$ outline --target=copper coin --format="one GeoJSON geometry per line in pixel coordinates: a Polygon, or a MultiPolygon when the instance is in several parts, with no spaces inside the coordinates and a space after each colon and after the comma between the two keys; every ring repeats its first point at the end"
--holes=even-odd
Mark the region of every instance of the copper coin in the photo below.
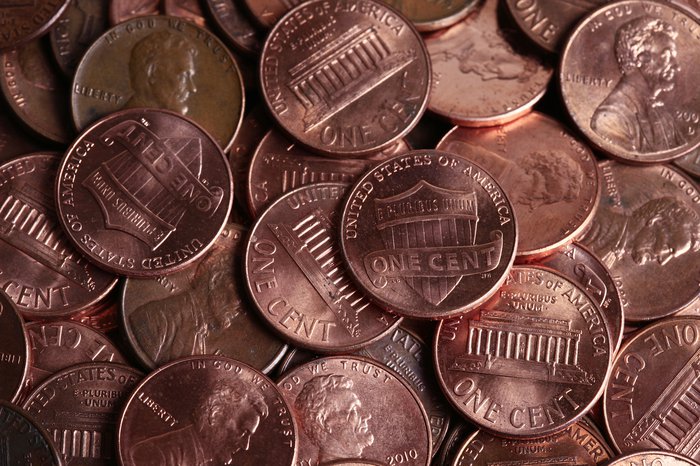
{"type": "Polygon", "coordinates": [[[438,144],[437,149],[463,156],[485,168],[500,184],[513,204],[518,224],[519,236],[517,255],[520,260],[545,255],[569,243],[589,225],[600,200],[600,182],[596,159],[590,149],[559,122],[537,111],[506,125],[490,128],[474,129],[455,127],[438,144]]]}
{"type": "Polygon", "coordinates": [[[144,379],[128,400],[120,418],[118,434],[119,461],[123,466],[172,465],[234,464],[238,466],[291,466],[296,464],[297,430],[293,417],[280,391],[271,380],[253,368],[232,359],[214,356],[199,356],[181,359],[164,366],[144,379]]]}
{"type": "Polygon", "coordinates": [[[120,109],[142,107],[167,109],[191,118],[205,128],[224,150],[229,146],[242,120],[244,104],[244,93],[241,75],[235,60],[224,44],[210,32],[188,21],[173,17],[153,16],[132,19],[107,31],[87,50],[76,71],[71,96],[71,106],[76,127],[83,129],[97,119],[120,109]]]}
{"type": "Polygon", "coordinates": [[[427,37],[426,42],[432,66],[432,83],[428,110],[456,124],[467,126],[489,126],[506,123],[526,114],[544,94],[553,72],[552,66],[543,61],[537,54],[521,44],[515,46],[518,40],[513,31],[498,22],[497,14],[498,0],[486,0],[478,10],[463,21],[442,32],[427,37]]]}
{"type": "Polygon", "coordinates": [[[68,5],[69,0],[3,0],[0,6],[0,42],[0,50],[8,49],[30,41],[38,37],[47,31],[60,16],[68,5]]]}
{"type": "Polygon", "coordinates": [[[296,6],[297,6],[309,0],[236,0],[243,2],[254,20],[262,27],[266,29],[272,28],[286,13],[296,6]]]}
{"type": "Polygon", "coordinates": [[[12,112],[4,101],[4,99],[0,99],[0,163],[3,163],[11,159],[21,155],[42,150],[46,145],[30,134],[22,127],[16,121],[13,117],[12,112]]]}
{"type": "Polygon", "coordinates": [[[700,179],[700,150],[697,149],[677,159],[673,162],[676,166],[697,179],[700,179]]]}
{"type": "Polygon", "coordinates": [[[50,31],[49,37],[54,58],[63,73],[68,77],[72,77],[83,54],[101,34],[109,28],[109,22],[108,17],[110,4],[102,0],[73,0],[68,8],[50,31]]]}
{"type": "Polygon", "coordinates": [[[698,375],[700,364],[700,317],[678,317],[665,319],[644,328],[633,336],[622,348],[616,356],[604,396],[604,408],[605,420],[611,440],[617,450],[626,453],[652,449],[661,449],[675,452],[696,460],[700,460],[700,451],[695,440],[700,430],[700,383],[698,375]]]}
{"type": "Polygon", "coordinates": [[[25,411],[14,405],[0,400],[0,445],[2,445],[2,459],[5,465],[59,466],[63,465],[61,458],[53,445],[47,432],[25,411]]]}
{"type": "Polygon", "coordinates": [[[54,153],[35,153],[15,159],[0,166],[0,254],[4,259],[0,269],[0,286],[26,319],[49,319],[64,318],[102,299],[116,284],[117,278],[90,263],[78,252],[66,237],[56,217],[53,185],[55,181],[60,157],[54,153]]]}
{"type": "Polygon", "coordinates": [[[700,296],[699,296],[689,304],[674,314],[674,316],[693,316],[700,317],[700,296]]]}
{"type": "Polygon", "coordinates": [[[31,391],[50,376],[62,370],[81,363],[98,362],[111,362],[123,364],[127,362],[113,343],[107,337],[91,327],[73,321],[58,321],[49,323],[39,322],[33,322],[26,325],[31,361],[27,378],[27,389],[31,391]]]}
{"type": "Polygon", "coordinates": [[[66,466],[73,465],[114,465],[116,454],[116,432],[118,415],[127,399],[143,375],[134,369],[124,365],[104,362],[77,365],[59,372],[49,378],[31,393],[23,407],[50,433],[54,445],[62,457],[66,466]]]}
{"type": "Polygon", "coordinates": [[[253,227],[246,248],[244,263],[247,285],[254,302],[266,322],[289,341],[298,346],[322,352],[352,351],[377,340],[397,326],[401,319],[376,307],[350,280],[337,243],[339,207],[350,186],[342,183],[317,183],[292,190],[276,201],[262,214],[253,227]]]}
{"type": "Polygon", "coordinates": [[[608,161],[599,163],[603,179],[603,197],[593,219],[591,228],[583,235],[581,242],[600,258],[609,269],[621,293],[626,319],[632,322],[653,320],[676,312],[700,294],[700,192],[690,179],[671,167],[662,165],[638,167],[608,161]]]}
{"type": "Polygon", "coordinates": [[[72,321],[81,323],[101,332],[109,332],[118,328],[118,303],[109,295],[105,302],[100,305],[81,312],[70,317],[72,321]]]}
{"type": "Polygon", "coordinates": [[[606,266],[590,251],[585,247],[577,243],[572,243],[550,255],[536,260],[535,264],[551,268],[583,287],[599,305],[603,316],[608,322],[611,332],[610,336],[614,348],[618,349],[621,344],[625,322],[622,300],[614,280],[606,266]]]}
{"type": "Polygon", "coordinates": [[[663,466],[698,466],[697,462],[693,461],[686,457],[665,451],[645,451],[643,452],[627,455],[616,459],[610,462],[608,466],[636,466],[640,465],[663,466]]]}
{"type": "Polygon", "coordinates": [[[163,0],[163,7],[165,15],[168,15],[185,19],[194,23],[201,27],[206,27],[206,22],[201,7],[198,0],[163,0]]]}
{"type": "Polygon", "coordinates": [[[450,466],[457,457],[465,440],[475,433],[476,429],[462,419],[455,419],[450,428],[441,447],[440,451],[434,460],[435,466],[450,466]]]}
{"type": "Polygon", "coordinates": [[[219,146],[199,125],[173,112],[154,109],[129,109],[106,117],[89,127],[69,148],[60,165],[55,189],[58,206],[58,216],[69,237],[83,254],[103,269],[128,276],[158,276],[182,268],[204,254],[213,243],[226,223],[232,205],[232,184],[229,166],[219,146]]]}
{"type": "Polygon", "coordinates": [[[139,17],[154,15],[159,14],[160,0],[110,0],[110,9],[109,14],[110,22],[113,26],[126,21],[139,17]]]}
{"type": "Polygon", "coordinates": [[[403,464],[411,466],[429,465],[431,457],[431,442],[429,421],[418,397],[403,379],[375,362],[365,358],[337,356],[318,359],[298,368],[279,381],[278,385],[287,403],[294,408],[294,412],[299,428],[299,451],[297,465],[323,465],[338,459],[368,460],[388,465],[403,464]]]}
{"type": "Polygon", "coordinates": [[[438,0],[385,0],[385,2],[398,10],[402,13],[413,23],[417,30],[423,32],[434,31],[448,27],[456,23],[465,17],[477,7],[479,2],[476,0],[460,0],[454,1],[450,0],[446,1],[438,0]]]}
{"type": "Polygon", "coordinates": [[[23,389],[29,364],[30,351],[27,342],[27,334],[21,317],[12,303],[4,293],[0,293],[0,401],[16,402],[23,389]]]}
{"type": "Polygon", "coordinates": [[[41,41],[35,40],[16,48],[7,51],[0,56],[2,73],[0,88],[6,100],[17,117],[32,131],[49,140],[67,145],[74,136],[74,130],[70,122],[69,108],[66,101],[67,89],[50,59],[49,52],[41,41]]]}
{"type": "Polygon", "coordinates": [[[264,39],[263,34],[256,28],[243,10],[242,2],[238,0],[206,0],[205,3],[215,24],[222,33],[228,42],[239,50],[249,55],[257,56],[262,50],[264,39]]]}
{"type": "Polygon", "coordinates": [[[438,380],[448,399],[461,414],[477,425],[498,435],[517,438],[541,437],[560,431],[583,416],[602,394],[613,351],[609,328],[597,304],[578,284],[549,270],[530,267],[514,267],[506,283],[494,298],[482,306],[471,318],[461,317],[441,322],[436,333],[435,355],[438,380]]]}
{"type": "Polygon", "coordinates": [[[573,120],[594,145],[612,156],[631,162],[655,163],[670,160],[689,152],[700,144],[700,98],[696,91],[697,77],[700,73],[700,38],[693,31],[700,26],[695,19],[678,9],[663,3],[632,0],[624,0],[605,5],[590,15],[577,26],[563,52],[559,76],[564,103],[573,120]]]}
{"type": "Polygon", "coordinates": [[[397,11],[376,0],[363,0],[359,9],[356,2],[314,0],[300,5],[281,19],[268,36],[261,56],[260,75],[264,100],[279,125],[297,141],[319,152],[336,157],[370,155],[390,145],[410,131],[423,113],[427,103],[430,80],[430,65],[426,49],[420,36],[410,23],[397,11]]]}
{"type": "Polygon", "coordinates": [[[264,136],[252,155],[247,176],[247,191],[248,205],[253,216],[257,216],[282,195],[298,187],[321,182],[335,182],[350,183],[363,174],[371,167],[391,157],[409,151],[408,145],[402,140],[369,158],[363,159],[332,159],[315,155],[286,137],[279,130],[272,129],[264,136]]]}
{"type": "Polygon", "coordinates": [[[514,260],[518,235],[512,205],[495,179],[479,166],[461,157],[440,151],[414,151],[393,158],[376,166],[356,182],[345,203],[341,226],[341,247],[354,280],[377,302],[387,309],[408,317],[426,319],[446,318],[470,311],[488,299],[504,281],[514,260]]]}
{"type": "Polygon", "coordinates": [[[128,341],[143,364],[151,370],[183,356],[215,354],[239,360],[266,373],[281,359],[287,347],[286,343],[278,338],[264,325],[246,298],[242,274],[242,259],[246,230],[238,225],[227,224],[209,253],[194,265],[174,274],[160,276],[149,279],[126,279],[121,299],[121,322],[128,341]]]}

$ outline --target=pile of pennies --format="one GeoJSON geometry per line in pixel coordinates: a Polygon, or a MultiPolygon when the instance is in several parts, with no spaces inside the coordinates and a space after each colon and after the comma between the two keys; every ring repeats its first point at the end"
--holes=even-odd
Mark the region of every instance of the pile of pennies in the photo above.
{"type": "Polygon", "coordinates": [[[700,4],[691,0],[0,0],[0,419],[0,465],[245,466],[700,465],[700,189],[700,4]]]}

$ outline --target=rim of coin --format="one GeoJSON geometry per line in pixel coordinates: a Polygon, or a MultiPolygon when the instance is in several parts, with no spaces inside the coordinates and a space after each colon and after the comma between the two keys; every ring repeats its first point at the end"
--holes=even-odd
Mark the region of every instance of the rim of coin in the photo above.
{"type": "Polygon", "coordinates": [[[0,361],[2,377],[0,377],[0,401],[17,402],[23,394],[29,369],[31,356],[27,331],[22,317],[10,299],[4,292],[0,292],[0,337],[0,353],[2,357],[0,361]]]}
{"type": "Polygon", "coordinates": [[[607,464],[607,466],[635,466],[639,465],[662,466],[700,466],[700,463],[696,462],[685,456],[672,452],[664,450],[649,450],[628,454],[614,459],[607,464]],[[664,462],[663,459],[671,459],[671,462],[664,462]],[[657,456],[654,458],[645,458],[648,456],[657,456]]]}
{"type": "MultiPolygon", "coordinates": [[[[2,411],[11,411],[16,416],[13,425],[17,422],[17,417],[21,423],[23,420],[30,429],[35,429],[35,437],[28,442],[32,450],[26,453],[31,458],[32,453],[36,450],[40,440],[45,444],[46,449],[51,456],[50,460],[54,462],[46,463],[47,458],[37,458],[37,460],[42,461],[41,465],[50,466],[61,466],[65,464],[61,456],[52,441],[52,437],[45,428],[40,425],[27,411],[16,405],[0,399],[0,427],[2,431],[2,441],[9,440],[11,431],[3,425],[7,420],[9,416],[2,411]]],[[[3,455],[3,461],[8,461],[7,465],[11,459],[10,452],[16,448],[20,442],[16,436],[11,436],[13,441],[10,445],[10,451],[4,450],[3,455]]],[[[24,464],[20,461],[26,461],[26,456],[22,458],[17,458],[19,464],[24,464]]]]}
{"type": "Polygon", "coordinates": [[[12,2],[5,1],[4,10],[10,10],[9,13],[4,13],[2,28],[2,34],[0,37],[0,51],[5,51],[30,41],[39,37],[49,30],[64,12],[71,0],[41,0],[41,4],[37,5],[37,1],[12,2]],[[23,12],[28,14],[24,22],[19,23],[18,18],[13,17],[12,9],[17,14],[23,12]],[[11,30],[6,32],[6,28],[11,30]]]}
{"type": "Polygon", "coordinates": [[[479,5],[479,0],[460,0],[456,2],[451,1],[447,2],[437,2],[429,0],[403,2],[402,0],[385,0],[386,3],[400,11],[411,21],[418,31],[422,33],[435,31],[446,28],[458,22],[474,11],[479,5]]]}

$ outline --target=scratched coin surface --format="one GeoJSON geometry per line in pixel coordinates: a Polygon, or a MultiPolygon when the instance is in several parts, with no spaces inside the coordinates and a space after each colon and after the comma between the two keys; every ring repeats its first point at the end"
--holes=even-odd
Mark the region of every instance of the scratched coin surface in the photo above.
{"type": "Polygon", "coordinates": [[[118,459],[123,466],[230,464],[238,466],[292,466],[296,464],[297,428],[288,404],[275,384],[263,374],[241,362],[229,358],[214,356],[196,356],[177,360],[153,372],[136,387],[125,405],[120,418],[118,432],[118,459]]]}
{"type": "Polygon", "coordinates": [[[128,276],[158,276],[182,268],[204,254],[218,236],[227,221],[232,203],[232,183],[230,170],[222,150],[203,128],[176,113],[158,109],[130,109],[112,114],[92,125],[70,146],[60,165],[55,186],[59,218],[70,239],[85,256],[105,270],[128,276]]]}
{"type": "Polygon", "coordinates": [[[119,413],[127,398],[144,375],[129,366],[105,362],[97,362],[78,365],[65,369],[50,377],[43,383],[35,388],[23,406],[51,436],[53,443],[67,466],[80,466],[113,465],[116,459],[116,432],[119,413]]]}
{"type": "Polygon", "coordinates": [[[641,465],[668,466],[698,466],[698,463],[684,456],[666,451],[646,451],[638,453],[626,455],[622,457],[617,458],[609,463],[609,466],[634,466],[641,465]]]}
{"type": "Polygon", "coordinates": [[[4,293],[0,293],[0,375],[0,401],[17,402],[22,393],[30,361],[29,360],[30,355],[26,331],[24,327],[22,318],[13,304],[4,293]]]}
{"type": "Polygon", "coordinates": [[[306,364],[289,373],[277,383],[288,405],[294,410],[299,432],[299,450],[297,465],[326,465],[338,460],[356,459],[362,464],[367,460],[385,465],[402,464],[413,466],[427,466],[431,459],[431,443],[429,421],[416,393],[399,376],[370,359],[353,356],[338,356],[319,359],[306,364]]]}
{"type": "Polygon", "coordinates": [[[0,399],[0,444],[4,446],[2,452],[4,465],[60,466],[64,464],[52,443],[49,435],[25,410],[0,399]]]}
{"type": "Polygon", "coordinates": [[[603,195],[589,230],[581,238],[581,242],[600,258],[609,269],[621,295],[626,320],[633,322],[648,321],[672,314],[700,295],[700,193],[692,181],[678,170],[666,165],[636,167],[611,161],[603,161],[599,165],[603,179],[603,195]]]}
{"type": "Polygon", "coordinates": [[[110,22],[113,26],[137,17],[140,17],[154,15],[158,15],[160,11],[160,0],[112,0],[108,3],[110,4],[109,16],[110,22]]]}
{"type": "Polygon", "coordinates": [[[470,129],[456,126],[438,144],[437,149],[462,156],[484,167],[500,184],[513,204],[517,220],[519,235],[517,254],[519,260],[545,255],[569,243],[587,227],[591,221],[600,198],[600,182],[596,159],[591,150],[562,124],[552,118],[538,112],[534,112],[508,124],[489,128],[470,129]]]}
{"type": "Polygon", "coordinates": [[[479,2],[475,0],[450,0],[446,1],[438,0],[385,0],[385,3],[395,8],[405,15],[414,25],[420,32],[427,32],[442,29],[451,26],[465,17],[477,7],[479,2]]]}
{"type": "Polygon", "coordinates": [[[430,81],[430,65],[426,49],[418,32],[399,12],[379,1],[312,0],[298,6],[277,23],[266,40],[260,63],[260,76],[264,100],[278,124],[297,141],[315,150],[334,157],[369,155],[388,146],[405,135],[416,125],[426,106],[430,81]]]}
{"type": "Polygon", "coordinates": [[[121,300],[121,323],[129,343],[140,361],[151,370],[180,357],[207,354],[217,354],[242,361],[266,373],[278,362],[288,346],[265,326],[248,300],[246,295],[241,263],[247,230],[238,225],[227,224],[207,255],[194,265],[176,273],[147,279],[127,279],[124,285],[121,300]]]}
{"type": "Polygon", "coordinates": [[[700,317],[673,317],[651,324],[638,332],[621,348],[614,361],[604,397],[604,412],[607,429],[614,447],[623,453],[654,449],[660,449],[680,454],[700,461],[700,452],[695,441],[700,431],[700,381],[698,374],[700,367],[700,317]]]}
{"type": "Polygon", "coordinates": [[[337,237],[340,205],[350,186],[342,183],[316,183],[292,190],[273,203],[259,218],[252,228],[245,254],[245,270],[247,285],[254,302],[266,322],[289,341],[301,347],[323,352],[351,351],[367,345],[391,331],[401,320],[398,316],[386,313],[370,301],[352,282],[340,252],[337,237]]]}
{"type": "Polygon", "coordinates": [[[462,157],[444,152],[430,150],[409,152],[377,165],[357,181],[346,199],[341,222],[341,248],[353,277],[369,296],[386,309],[411,318],[438,319],[466,313],[488,299],[503,282],[514,260],[518,235],[512,205],[498,182],[482,167],[462,157]]]}
{"type": "Polygon", "coordinates": [[[432,66],[432,82],[428,107],[430,111],[456,124],[467,126],[490,126],[511,121],[530,111],[532,107],[544,94],[554,69],[518,39],[516,32],[499,23],[497,16],[498,0],[486,0],[476,12],[450,28],[427,37],[426,42],[432,66]]]}
{"type": "Polygon", "coordinates": [[[10,49],[40,36],[52,26],[69,4],[69,0],[3,0],[0,6],[0,42],[0,50],[10,49]]]}
{"type": "Polygon", "coordinates": [[[441,322],[436,333],[435,352],[437,377],[447,398],[462,415],[480,427],[496,435],[517,438],[540,437],[557,432],[580,419],[602,395],[613,352],[609,328],[597,304],[577,283],[547,269],[517,266],[513,268],[505,284],[494,297],[469,317],[462,316],[441,322]]]}
{"type": "Polygon", "coordinates": [[[223,149],[228,148],[242,120],[244,105],[244,93],[241,75],[235,60],[224,44],[210,32],[184,19],[164,16],[137,17],[119,24],[106,32],[87,50],[76,71],[71,94],[71,107],[75,126],[82,130],[101,117],[121,109],[140,107],[168,109],[190,118],[205,128],[223,149]]]}
{"type": "Polygon", "coordinates": [[[248,55],[257,56],[262,50],[264,39],[264,35],[254,25],[244,10],[242,3],[238,0],[206,0],[204,3],[207,8],[214,23],[223,34],[225,39],[232,45],[248,55]]]}
{"type": "Polygon", "coordinates": [[[627,161],[639,163],[653,163],[667,161],[685,154],[700,144],[700,96],[696,91],[697,77],[700,73],[700,37],[695,33],[700,26],[694,18],[666,3],[630,0],[611,3],[603,6],[587,17],[577,26],[563,51],[559,73],[560,87],[567,111],[586,137],[597,147],[612,156],[627,161]]]}

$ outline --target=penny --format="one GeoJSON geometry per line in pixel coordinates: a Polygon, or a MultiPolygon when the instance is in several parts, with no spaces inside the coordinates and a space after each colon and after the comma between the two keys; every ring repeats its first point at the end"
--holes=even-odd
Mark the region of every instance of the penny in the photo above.
{"type": "Polygon", "coordinates": [[[306,349],[292,347],[285,355],[279,364],[276,371],[278,378],[283,377],[290,371],[306,363],[323,356],[306,349]]]}
{"type": "Polygon", "coordinates": [[[690,175],[698,179],[700,178],[700,150],[695,150],[679,158],[674,160],[674,165],[683,170],[690,175]]]}
{"type": "Polygon", "coordinates": [[[645,327],[633,336],[621,349],[616,356],[604,396],[604,412],[607,429],[613,445],[619,452],[626,453],[652,449],[671,451],[696,460],[700,460],[700,453],[694,440],[700,428],[700,383],[698,377],[698,368],[700,364],[700,317],[677,317],[665,319],[645,327]]]}
{"type": "Polygon", "coordinates": [[[194,265],[174,274],[163,275],[149,279],[127,279],[124,285],[121,300],[121,323],[129,343],[142,364],[150,370],[180,357],[207,354],[215,354],[239,360],[266,373],[281,359],[287,347],[286,343],[275,336],[260,320],[247,300],[241,272],[245,229],[238,225],[227,224],[209,253],[194,265]]]}
{"type": "Polygon", "coordinates": [[[407,17],[419,31],[424,32],[434,31],[448,27],[458,22],[472,12],[478,6],[478,1],[472,0],[445,1],[437,0],[385,0],[385,3],[397,9],[407,17]]]}
{"type": "Polygon", "coordinates": [[[129,366],[105,362],[79,364],[66,369],[52,376],[34,390],[24,404],[24,408],[48,431],[55,447],[62,457],[66,466],[75,465],[114,465],[116,454],[116,444],[115,440],[118,416],[127,398],[144,375],[129,366]]]}
{"type": "Polygon", "coordinates": [[[505,280],[515,256],[517,237],[513,208],[500,185],[481,167],[461,157],[440,151],[413,151],[393,158],[374,167],[357,181],[346,200],[341,220],[341,247],[352,277],[371,298],[386,309],[407,317],[425,319],[440,319],[467,313],[488,299],[505,280]]]}
{"type": "Polygon", "coordinates": [[[456,420],[452,424],[434,461],[435,466],[450,466],[457,457],[465,440],[473,434],[477,430],[462,419],[456,420]]]}
{"type": "Polygon", "coordinates": [[[258,56],[262,50],[264,40],[264,36],[252,23],[244,11],[240,1],[236,0],[206,0],[204,3],[208,9],[214,23],[223,34],[228,43],[232,45],[239,50],[251,56],[258,56]]]}
{"type": "Polygon", "coordinates": [[[75,0],[70,3],[68,8],[50,31],[49,35],[52,51],[56,62],[64,75],[72,78],[79,61],[84,53],[95,40],[105,31],[109,28],[109,3],[102,0],[75,0]]]}
{"type": "Polygon", "coordinates": [[[407,144],[401,140],[369,158],[363,159],[332,159],[315,155],[286,137],[279,130],[271,129],[262,139],[253,153],[246,178],[248,186],[247,193],[248,205],[253,216],[257,216],[282,195],[298,187],[320,182],[335,182],[350,183],[379,162],[409,150],[407,144]]]}
{"type": "Polygon", "coordinates": [[[46,32],[60,16],[67,6],[70,0],[4,0],[0,6],[0,16],[3,20],[0,24],[0,51],[12,48],[36,38],[46,32]]]}
{"type": "Polygon", "coordinates": [[[0,163],[4,163],[9,160],[18,156],[29,153],[39,151],[45,148],[43,143],[27,133],[25,129],[18,124],[12,116],[12,112],[4,101],[4,99],[0,99],[0,163]]]}
{"type": "Polygon", "coordinates": [[[23,389],[29,364],[29,347],[27,343],[27,334],[21,317],[12,303],[4,293],[0,293],[0,375],[0,401],[16,402],[23,389]]]}
{"type": "Polygon", "coordinates": [[[47,432],[42,428],[25,411],[14,405],[0,400],[0,442],[3,446],[3,462],[8,465],[21,465],[26,464],[46,466],[59,466],[63,465],[61,458],[53,445],[47,432]]]}
{"type": "Polygon", "coordinates": [[[609,463],[609,466],[635,466],[640,464],[644,465],[665,466],[698,466],[698,463],[680,455],[665,451],[646,451],[617,458],[609,463]]]}
{"type": "Polygon", "coordinates": [[[581,242],[597,255],[608,268],[620,292],[626,320],[633,323],[652,320],[672,314],[686,305],[700,294],[698,283],[700,276],[700,193],[692,180],[670,166],[660,165],[645,167],[635,167],[606,160],[599,165],[603,179],[603,197],[593,219],[591,228],[581,237],[581,242]]]}
{"type": "Polygon", "coordinates": [[[700,296],[699,296],[689,304],[674,314],[674,316],[695,316],[700,317],[700,296]]]}
{"type": "Polygon", "coordinates": [[[272,28],[279,20],[283,16],[293,8],[309,0],[242,0],[251,16],[256,22],[260,26],[266,29],[272,28]]]}
{"type": "Polygon", "coordinates": [[[55,188],[60,222],[71,240],[86,257],[105,270],[128,276],[159,276],[180,269],[203,255],[213,243],[226,223],[232,205],[232,184],[229,166],[220,148],[203,128],[173,112],[154,109],[130,109],[109,115],[89,127],[69,148],[60,164],[55,188]]]}
{"type": "Polygon", "coordinates": [[[596,302],[576,283],[550,270],[531,267],[514,267],[505,284],[494,298],[482,306],[469,318],[464,316],[442,321],[438,327],[434,351],[438,381],[448,399],[461,414],[480,427],[499,436],[518,438],[540,437],[558,432],[582,417],[602,394],[613,351],[609,336],[610,330],[596,302]]]}
{"type": "Polygon", "coordinates": [[[333,461],[326,464],[329,466],[384,466],[384,463],[373,462],[367,461],[358,461],[350,460],[352,461],[344,460],[337,461],[333,461]]]}
{"type": "Polygon", "coordinates": [[[30,130],[51,141],[66,145],[74,137],[74,130],[70,122],[69,108],[66,102],[67,89],[50,60],[49,53],[45,48],[43,42],[35,40],[26,44],[7,51],[0,56],[2,73],[0,81],[0,89],[13,112],[30,130]]]}
{"type": "Polygon", "coordinates": [[[200,5],[198,0],[163,0],[163,7],[165,15],[168,15],[185,19],[194,23],[203,28],[207,25],[200,5]]]}
{"type": "Polygon", "coordinates": [[[369,359],[356,357],[337,356],[318,359],[298,368],[279,381],[278,385],[288,405],[292,406],[299,428],[299,451],[297,464],[311,465],[324,464],[340,459],[376,462],[383,464],[429,465],[431,457],[431,442],[429,421],[417,396],[404,380],[391,371],[369,359]]]}
{"type": "Polygon", "coordinates": [[[538,112],[534,112],[508,124],[490,128],[475,129],[455,127],[438,143],[437,149],[462,156],[484,167],[501,185],[514,206],[519,232],[517,255],[520,260],[545,255],[569,243],[590,224],[600,198],[599,177],[596,160],[591,150],[559,122],[538,112]]]}
{"type": "Polygon", "coordinates": [[[244,93],[241,75],[235,60],[224,44],[210,32],[188,21],[172,17],[151,16],[136,18],[120,24],[104,33],[86,52],[76,71],[71,94],[71,105],[75,127],[83,129],[99,118],[121,109],[139,107],[168,109],[190,118],[204,127],[224,150],[229,146],[242,120],[244,104],[244,93]]]}
{"type": "Polygon", "coordinates": [[[154,15],[159,15],[160,0],[110,0],[110,6],[109,17],[111,25],[114,26],[120,23],[139,17],[154,15]]]}
{"type": "Polygon", "coordinates": [[[177,360],[153,372],[136,387],[125,405],[120,418],[118,433],[118,459],[123,466],[133,466],[159,464],[187,465],[192,464],[218,464],[289,466],[296,464],[297,430],[293,416],[279,389],[263,374],[245,364],[225,357],[209,356],[197,356],[177,360]]]}
{"type": "Polygon", "coordinates": [[[399,12],[376,0],[363,0],[361,9],[355,2],[314,0],[300,5],[286,15],[270,32],[262,52],[260,71],[263,97],[274,118],[284,131],[300,143],[318,152],[338,158],[370,155],[390,145],[405,135],[416,125],[426,106],[430,81],[430,65],[426,49],[419,34],[399,12]]]}
{"type": "Polygon", "coordinates": [[[72,321],[81,323],[101,332],[109,332],[118,328],[118,305],[114,297],[112,292],[103,302],[98,305],[85,310],[75,315],[71,316],[72,321]]]}
{"type": "Polygon", "coordinates": [[[552,66],[544,61],[533,51],[519,43],[514,31],[499,23],[497,18],[498,0],[486,0],[476,12],[450,28],[427,37],[425,41],[432,66],[432,82],[428,109],[439,116],[461,126],[491,126],[509,122],[529,112],[534,104],[544,95],[553,72],[552,66]]]}
{"type": "Polygon", "coordinates": [[[259,218],[251,230],[244,261],[247,287],[256,306],[267,323],[288,341],[298,346],[320,352],[333,352],[352,351],[376,341],[396,327],[401,319],[397,316],[385,313],[370,301],[352,282],[346,271],[337,241],[338,215],[340,206],[349,186],[342,183],[318,183],[300,187],[289,192],[272,204],[259,218]]]}
{"type": "Polygon", "coordinates": [[[654,163],[666,161],[682,156],[700,145],[700,119],[696,118],[700,110],[700,98],[695,91],[697,76],[700,72],[700,38],[691,31],[700,26],[692,16],[665,3],[630,0],[615,2],[603,6],[587,17],[577,26],[563,51],[559,77],[563,101],[570,116],[588,139],[601,150],[616,158],[635,163],[654,163]]]}

